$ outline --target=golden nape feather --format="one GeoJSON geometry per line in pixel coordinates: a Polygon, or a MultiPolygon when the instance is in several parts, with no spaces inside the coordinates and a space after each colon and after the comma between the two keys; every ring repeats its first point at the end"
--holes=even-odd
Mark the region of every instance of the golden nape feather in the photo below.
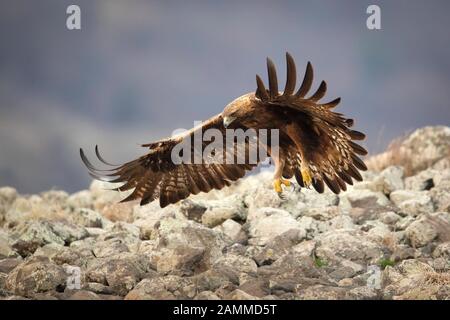
{"type": "MultiPolygon", "coordinates": [[[[322,81],[315,92],[306,98],[313,84],[313,66],[308,62],[303,80],[299,88],[295,92],[297,75],[294,61],[290,54],[286,52],[287,76],[284,91],[278,92],[278,80],[274,63],[268,57],[267,61],[268,79],[268,90],[260,76],[256,76],[257,87],[256,92],[246,94],[233,101],[220,113],[181,135],[142,145],[150,150],[139,158],[118,166],[105,161],[96,147],[95,152],[99,161],[110,168],[98,170],[87,158],[80,148],[80,156],[92,177],[99,180],[122,184],[117,190],[122,191],[133,190],[123,201],[140,200],[140,204],[144,205],[158,198],[161,208],[177,202],[194,194],[223,188],[243,177],[246,173],[257,166],[265,157],[260,155],[253,163],[246,155],[244,163],[236,161],[237,150],[249,151],[251,142],[249,139],[235,140],[230,144],[226,142],[226,130],[231,128],[244,130],[253,129],[257,131],[265,129],[279,130],[278,153],[274,152],[273,144],[263,145],[265,152],[272,160],[275,165],[274,184],[275,191],[282,197],[282,185],[289,185],[288,179],[294,178],[302,188],[312,186],[320,193],[324,192],[326,185],[334,194],[346,189],[346,184],[353,184],[353,179],[359,181],[363,180],[358,170],[367,170],[365,164],[357,155],[367,155],[366,150],[352,140],[364,140],[365,134],[351,129],[354,123],[353,119],[347,119],[342,114],[332,111],[340,102],[340,98],[324,103],[318,102],[326,95],[327,83],[322,81]],[[221,155],[221,159],[226,159],[231,155],[233,162],[208,161],[202,158],[202,162],[184,161],[176,164],[172,158],[173,150],[187,141],[191,141],[198,134],[202,134],[211,128],[221,134],[222,146],[214,148],[214,156],[221,155]]],[[[191,161],[199,150],[203,156],[213,142],[204,138],[198,151],[193,144],[187,149],[188,157],[191,161]]]]}

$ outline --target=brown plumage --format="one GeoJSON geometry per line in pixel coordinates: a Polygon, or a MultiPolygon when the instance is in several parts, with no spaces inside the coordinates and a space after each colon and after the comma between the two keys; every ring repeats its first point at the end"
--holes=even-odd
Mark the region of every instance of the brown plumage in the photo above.
{"type": "MultiPolygon", "coordinates": [[[[201,192],[208,192],[213,189],[220,189],[243,177],[247,171],[252,170],[258,164],[249,162],[232,164],[212,162],[174,164],[171,159],[171,154],[174,147],[199,132],[204,132],[208,129],[218,129],[222,134],[224,148],[215,151],[225,157],[240,147],[248,151],[249,141],[237,142],[230,148],[226,148],[225,131],[228,126],[237,129],[280,129],[279,156],[275,161],[275,190],[281,194],[280,183],[289,184],[282,179],[295,178],[301,187],[313,186],[319,193],[323,193],[326,185],[334,194],[346,189],[346,184],[352,184],[354,179],[361,182],[362,178],[358,170],[366,170],[365,163],[356,155],[366,155],[366,150],[351,140],[364,140],[365,134],[349,128],[353,125],[353,119],[346,119],[342,114],[331,111],[340,103],[340,97],[324,104],[318,102],[326,94],[327,84],[323,81],[312,95],[305,98],[311,88],[313,81],[313,66],[308,62],[303,82],[295,93],[297,73],[294,61],[290,54],[286,52],[287,76],[284,92],[279,92],[275,66],[271,60],[267,58],[268,81],[269,85],[267,90],[260,76],[256,75],[257,91],[243,95],[232,102],[220,113],[180,136],[163,139],[142,146],[150,149],[148,153],[134,160],[118,166],[113,165],[103,159],[96,148],[97,158],[106,165],[114,167],[108,170],[99,170],[92,165],[80,149],[81,158],[94,178],[105,181],[123,183],[117,190],[124,191],[134,189],[122,202],[140,199],[140,204],[144,205],[159,198],[161,208],[201,192]]],[[[202,151],[212,142],[202,141],[202,151]]],[[[266,150],[269,156],[273,157],[270,146],[266,150]]],[[[189,157],[194,158],[194,146],[189,157]]]]}

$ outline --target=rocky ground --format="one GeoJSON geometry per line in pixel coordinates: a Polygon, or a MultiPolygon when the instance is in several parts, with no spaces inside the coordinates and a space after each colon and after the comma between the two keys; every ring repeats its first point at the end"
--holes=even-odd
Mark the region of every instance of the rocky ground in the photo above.
{"type": "Polygon", "coordinates": [[[381,165],[379,156],[376,164],[384,170],[365,172],[365,182],[357,183],[339,196],[327,192],[321,195],[311,190],[288,191],[286,200],[279,199],[271,187],[271,172],[264,172],[244,179],[236,185],[220,191],[196,196],[161,210],[156,203],[141,207],[136,204],[115,204],[124,195],[104,190],[105,184],[95,182],[86,190],[70,195],[63,191],[48,191],[39,195],[23,196],[7,186],[0,189],[0,299],[315,299],[450,299],[450,127],[428,127],[416,131],[400,144],[402,154],[406,154],[400,162],[398,155],[381,165]]]}

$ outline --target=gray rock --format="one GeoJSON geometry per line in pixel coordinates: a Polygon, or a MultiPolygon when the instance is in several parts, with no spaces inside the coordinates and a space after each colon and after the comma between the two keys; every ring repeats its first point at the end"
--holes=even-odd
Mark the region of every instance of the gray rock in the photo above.
{"type": "Polygon", "coordinates": [[[306,237],[306,230],[301,227],[298,221],[295,220],[289,212],[280,209],[266,208],[263,208],[252,211],[249,215],[249,243],[259,245],[264,245],[275,237],[289,230],[294,229],[298,230],[302,238],[306,237]]]}
{"type": "Polygon", "coordinates": [[[246,281],[238,287],[238,289],[243,291],[252,296],[256,297],[261,298],[265,297],[270,294],[270,292],[269,281],[262,279],[251,279],[247,281],[246,281]]]}
{"type": "Polygon", "coordinates": [[[412,216],[415,217],[421,214],[434,212],[434,207],[433,202],[432,202],[430,197],[426,195],[424,195],[418,198],[409,200],[402,202],[399,206],[400,211],[407,214],[412,216]]]}
{"type": "Polygon", "coordinates": [[[100,258],[102,258],[118,254],[124,252],[129,252],[128,245],[124,244],[122,240],[117,238],[112,238],[112,239],[101,241],[96,242],[94,247],[93,247],[92,251],[95,257],[100,258]]]}
{"type": "Polygon", "coordinates": [[[180,275],[191,275],[194,271],[203,258],[205,254],[205,247],[196,247],[179,245],[179,246],[170,249],[162,248],[157,254],[158,256],[156,266],[157,271],[164,274],[168,273],[180,275]]]}
{"type": "Polygon", "coordinates": [[[329,286],[325,286],[320,284],[316,285],[302,289],[300,287],[296,290],[297,292],[297,298],[301,300],[339,300],[344,299],[346,295],[346,291],[344,288],[329,286]]]}
{"type": "Polygon", "coordinates": [[[402,202],[413,199],[425,195],[427,195],[427,192],[408,190],[398,190],[396,191],[391,193],[390,195],[390,199],[394,204],[395,205],[399,206],[402,202]]]}
{"type": "Polygon", "coordinates": [[[349,215],[356,224],[360,225],[365,223],[366,221],[375,220],[379,219],[380,215],[385,212],[388,211],[394,211],[398,210],[398,208],[390,205],[388,206],[379,206],[364,208],[352,208],[348,211],[349,215]]]}
{"type": "Polygon", "coordinates": [[[411,223],[415,221],[415,219],[414,218],[410,216],[406,216],[398,221],[395,225],[395,229],[398,230],[405,230],[411,223]]]}
{"type": "Polygon", "coordinates": [[[205,212],[202,217],[202,223],[209,227],[214,227],[229,219],[241,219],[246,217],[234,207],[214,207],[212,208],[208,208],[205,212]]]}
{"type": "Polygon", "coordinates": [[[392,211],[385,211],[387,212],[382,212],[380,215],[380,221],[388,225],[393,225],[397,223],[401,218],[402,217],[392,211]]]}
{"type": "Polygon", "coordinates": [[[338,216],[342,214],[342,213],[341,209],[337,206],[329,206],[331,207],[320,208],[316,208],[314,207],[303,210],[301,215],[305,217],[310,217],[316,220],[325,221],[329,220],[338,216]]]}
{"type": "Polygon", "coordinates": [[[86,238],[88,234],[87,230],[84,228],[71,223],[65,222],[60,222],[49,222],[53,233],[63,240],[65,244],[69,244],[74,241],[80,240],[86,238]]]}
{"type": "Polygon", "coordinates": [[[414,132],[402,143],[401,147],[403,152],[408,158],[408,164],[413,172],[417,172],[426,168],[434,164],[438,161],[448,156],[448,151],[450,147],[450,127],[438,126],[430,127],[432,126],[419,129],[414,132]]]}
{"type": "Polygon", "coordinates": [[[93,209],[93,197],[90,191],[88,190],[84,190],[77,192],[69,196],[67,200],[67,204],[70,208],[75,209],[80,208],[93,209]]]}
{"type": "Polygon", "coordinates": [[[0,190],[0,203],[3,205],[11,205],[16,199],[18,195],[17,190],[11,187],[1,187],[0,190]]]}
{"type": "Polygon", "coordinates": [[[301,257],[312,257],[313,254],[315,250],[317,243],[317,242],[313,240],[309,240],[307,241],[303,241],[300,243],[292,247],[293,252],[298,256],[301,257]]]}
{"type": "Polygon", "coordinates": [[[390,198],[393,203],[398,206],[401,211],[405,213],[414,217],[423,213],[427,213],[434,212],[434,206],[429,195],[428,196],[428,191],[397,190],[391,193],[390,198]]]}
{"type": "Polygon", "coordinates": [[[394,191],[404,189],[404,183],[403,181],[404,171],[403,167],[397,166],[390,166],[385,169],[375,178],[373,183],[375,186],[375,191],[379,191],[387,195],[394,191]]]}
{"type": "Polygon", "coordinates": [[[104,234],[106,232],[105,230],[101,228],[91,227],[87,227],[85,228],[88,233],[88,237],[97,237],[104,234]]]}
{"type": "Polygon", "coordinates": [[[370,287],[364,286],[360,286],[362,287],[357,287],[349,290],[346,294],[345,299],[356,300],[375,300],[380,298],[379,291],[376,289],[370,287]]]}
{"type": "Polygon", "coordinates": [[[210,291],[205,291],[201,292],[195,296],[194,300],[220,300],[220,299],[214,292],[210,291]]]}
{"type": "Polygon", "coordinates": [[[8,187],[4,187],[0,188],[0,226],[4,224],[5,216],[14,201],[15,201],[17,197],[17,192],[14,188],[8,187]]]}
{"type": "Polygon", "coordinates": [[[55,205],[61,207],[65,207],[66,205],[67,200],[69,196],[67,192],[60,190],[50,190],[52,191],[47,191],[42,193],[41,196],[44,202],[48,203],[51,205],[55,205]]]}
{"type": "Polygon", "coordinates": [[[6,282],[6,288],[14,294],[29,297],[36,293],[54,290],[63,290],[66,284],[67,276],[62,267],[56,265],[46,258],[40,257],[36,257],[22,263],[9,273],[6,282]]]}
{"type": "Polygon", "coordinates": [[[34,253],[33,252],[33,256],[38,257],[38,256],[42,257],[46,257],[51,259],[58,253],[65,248],[63,245],[55,243],[49,243],[42,246],[43,247],[38,247],[34,253]]]}
{"type": "Polygon", "coordinates": [[[436,209],[436,211],[441,211],[450,212],[450,178],[447,182],[443,183],[442,183],[431,190],[430,191],[430,195],[432,199],[434,205],[436,209]]]}
{"type": "MultiPolygon", "coordinates": [[[[297,244],[303,239],[302,233],[297,229],[291,229],[277,236],[268,242],[264,247],[257,251],[253,258],[257,263],[259,265],[266,265],[271,264],[278,259],[288,252],[297,244]]],[[[300,252],[302,250],[299,248],[300,252]]],[[[306,218],[313,219],[308,217],[306,218]]]]}
{"type": "Polygon", "coordinates": [[[100,283],[94,282],[87,282],[83,285],[83,289],[97,294],[108,294],[108,295],[112,294],[114,290],[107,286],[100,283]]]}
{"type": "Polygon", "coordinates": [[[234,194],[234,195],[222,198],[218,200],[209,200],[205,202],[200,201],[199,203],[202,207],[206,208],[202,214],[201,219],[202,223],[210,227],[216,226],[228,219],[240,220],[241,221],[245,220],[247,215],[247,211],[241,198],[240,194],[234,194]]]}
{"type": "Polygon", "coordinates": [[[19,258],[8,258],[0,260],[0,273],[4,273],[6,274],[13,270],[13,269],[21,263],[22,263],[23,260],[19,258]]]}
{"type": "MultiPolygon", "coordinates": [[[[445,242],[438,245],[433,252],[432,255],[435,258],[444,258],[450,261],[450,242],[445,242]]],[[[0,270],[1,272],[1,268],[0,270]]]]}
{"type": "Polygon", "coordinates": [[[386,206],[390,204],[389,199],[381,192],[376,192],[368,190],[358,190],[352,189],[354,190],[349,190],[343,193],[340,197],[342,202],[348,201],[352,208],[366,208],[378,206],[386,206]]]}
{"type": "Polygon", "coordinates": [[[331,231],[321,235],[318,239],[319,241],[316,251],[316,255],[325,261],[331,263],[338,263],[343,259],[352,261],[362,265],[369,263],[375,264],[382,258],[383,254],[381,247],[376,243],[366,238],[363,233],[353,230],[338,230],[334,231],[331,231]]]}
{"type": "Polygon", "coordinates": [[[17,252],[13,249],[11,243],[10,244],[9,234],[1,229],[0,230],[0,259],[19,256],[17,252]]]}
{"type": "Polygon", "coordinates": [[[247,240],[247,235],[243,228],[242,229],[242,225],[235,221],[231,219],[228,219],[218,226],[214,227],[214,230],[220,232],[224,234],[228,237],[235,243],[245,243],[247,240]]]}
{"type": "MultiPolygon", "coordinates": [[[[17,196],[15,200],[12,204],[8,206],[8,210],[4,214],[3,219],[9,227],[14,227],[19,223],[28,219],[32,216],[33,208],[36,204],[36,199],[39,199],[39,203],[43,201],[37,196],[34,197],[34,202],[32,198],[27,199],[23,197],[17,196]]],[[[44,207],[39,209],[44,211],[44,207]]]]}
{"type": "Polygon", "coordinates": [[[13,243],[13,247],[19,254],[23,256],[27,256],[33,254],[37,248],[49,243],[55,243],[60,245],[64,245],[65,241],[58,235],[54,231],[51,224],[46,221],[30,221],[22,224],[16,227],[13,231],[11,236],[13,243]]]}
{"type": "Polygon", "coordinates": [[[258,275],[269,280],[269,285],[272,290],[282,290],[286,292],[293,292],[297,284],[301,283],[307,286],[313,283],[328,282],[328,278],[325,268],[319,267],[315,260],[311,257],[306,257],[300,253],[294,252],[287,253],[277,260],[271,265],[258,268],[258,275]]]}
{"type": "Polygon", "coordinates": [[[251,275],[256,275],[257,271],[257,266],[254,260],[247,257],[237,255],[233,254],[226,254],[220,258],[214,263],[213,268],[215,270],[219,270],[225,272],[235,279],[239,277],[241,273],[245,273],[251,275]]]}
{"type": "Polygon", "coordinates": [[[251,295],[239,289],[237,289],[228,294],[226,298],[230,300],[259,300],[259,298],[251,295]]]}
{"type": "Polygon", "coordinates": [[[415,221],[410,224],[405,230],[405,234],[407,238],[410,242],[413,247],[422,247],[426,245],[432,241],[438,236],[438,232],[432,223],[426,218],[422,218],[415,221]]]}
{"type": "Polygon", "coordinates": [[[101,300],[101,298],[96,293],[84,290],[77,290],[73,292],[67,300],[101,300]]]}
{"type": "Polygon", "coordinates": [[[418,257],[420,254],[417,250],[409,246],[400,244],[395,246],[390,258],[391,261],[397,262],[418,257]]]}
{"type": "MultiPolygon", "coordinates": [[[[202,258],[192,265],[192,271],[195,273],[204,271],[210,267],[218,258],[220,258],[225,247],[231,244],[230,240],[221,233],[217,232],[197,223],[190,221],[184,221],[171,218],[165,218],[160,221],[158,228],[158,246],[157,250],[165,249],[165,254],[171,251],[175,256],[190,247],[190,253],[199,253],[203,250],[202,258]]],[[[195,259],[196,255],[190,255],[195,259]]]]}
{"type": "Polygon", "coordinates": [[[346,229],[356,229],[357,227],[354,223],[352,217],[349,215],[343,214],[335,217],[327,222],[327,228],[323,228],[323,232],[331,230],[346,229]]]}
{"type": "MultiPolygon", "coordinates": [[[[187,219],[195,221],[200,223],[202,221],[202,217],[205,212],[208,208],[207,204],[205,204],[202,202],[192,200],[188,198],[188,199],[182,201],[180,207],[180,211],[187,219]]],[[[169,213],[173,215],[174,217],[173,212],[165,211],[164,210],[161,212],[166,214],[169,213]]]]}
{"type": "MultiPolygon", "coordinates": [[[[53,262],[59,265],[69,265],[76,266],[80,267],[84,269],[88,266],[89,262],[94,259],[94,256],[91,249],[89,248],[66,247],[62,247],[50,257],[53,262]]],[[[35,254],[36,256],[36,251],[35,254]]]]}
{"type": "Polygon", "coordinates": [[[120,295],[126,295],[143,277],[146,273],[149,267],[148,262],[144,257],[137,255],[125,253],[102,259],[97,259],[91,264],[86,272],[86,278],[88,282],[97,282],[110,287],[113,293],[120,295]]]}
{"type": "Polygon", "coordinates": [[[435,186],[435,183],[433,178],[439,174],[440,173],[436,170],[432,169],[426,169],[413,176],[407,177],[405,180],[405,188],[409,190],[418,191],[430,190],[431,189],[435,186]]]}
{"type": "Polygon", "coordinates": [[[367,235],[368,239],[373,241],[381,245],[386,244],[386,242],[390,240],[391,241],[390,246],[395,246],[397,240],[393,234],[390,230],[389,227],[380,222],[368,230],[367,235]]]}
{"type": "Polygon", "coordinates": [[[186,299],[190,299],[194,298],[196,294],[196,290],[195,286],[190,279],[172,275],[171,276],[150,278],[151,279],[144,279],[136,285],[136,287],[125,296],[125,300],[163,300],[186,299]]]}
{"type": "Polygon", "coordinates": [[[105,228],[111,225],[112,223],[102,215],[95,211],[85,207],[81,207],[74,210],[71,214],[71,218],[73,222],[77,224],[85,227],[96,228],[105,228]]]}

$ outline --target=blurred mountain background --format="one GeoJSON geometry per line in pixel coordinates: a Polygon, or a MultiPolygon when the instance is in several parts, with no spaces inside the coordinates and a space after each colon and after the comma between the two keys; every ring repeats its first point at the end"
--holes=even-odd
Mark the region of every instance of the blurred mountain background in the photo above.
{"type": "Polygon", "coordinates": [[[42,0],[38,1],[4,0],[0,5],[0,185],[12,185],[22,193],[33,193],[52,188],[62,188],[70,192],[86,188],[90,179],[79,158],[79,146],[91,151],[98,143],[106,158],[119,162],[128,160],[145,152],[137,145],[171,135],[174,129],[192,127],[195,120],[204,120],[218,113],[233,99],[255,89],[255,73],[266,77],[265,58],[271,56],[278,67],[280,83],[284,83],[285,71],[284,52],[289,51],[295,57],[301,78],[308,59],[315,67],[315,86],[324,78],[330,86],[326,98],[343,97],[338,111],[356,119],[355,129],[368,133],[366,144],[371,153],[382,151],[393,138],[424,125],[450,125],[450,22],[448,18],[450,1],[363,1],[359,0],[327,1],[184,1],[42,0]],[[379,4],[382,15],[382,31],[371,31],[366,28],[366,8],[371,4],[379,4]],[[81,7],[82,30],[66,30],[66,7],[74,3],[81,7]]]}

